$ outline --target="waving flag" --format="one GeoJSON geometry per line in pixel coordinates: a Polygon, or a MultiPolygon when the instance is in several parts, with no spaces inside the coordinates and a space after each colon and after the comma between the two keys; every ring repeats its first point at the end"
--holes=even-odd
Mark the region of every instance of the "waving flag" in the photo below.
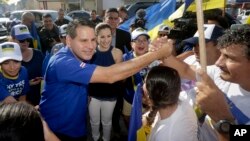
{"type": "Polygon", "coordinates": [[[180,18],[184,15],[183,14],[190,5],[194,0],[185,0],[185,1],[174,13],[170,15],[168,19],[171,21],[174,21],[172,20],[180,18]]]}
{"type": "MultiPolygon", "coordinates": [[[[154,39],[157,35],[157,34],[159,27],[162,23],[165,24],[171,25],[172,24],[168,21],[168,17],[175,11],[176,4],[176,0],[167,0],[163,1],[163,0],[162,1],[158,3],[153,5],[146,9],[146,15],[145,17],[146,21],[147,21],[145,26],[148,31],[149,36],[150,34],[151,39],[154,39]]],[[[120,26],[119,28],[126,31],[129,31],[129,27],[134,20],[135,20],[135,16],[134,16],[121,25],[120,26]]]]}
{"type": "MultiPolygon", "coordinates": [[[[206,0],[202,2],[203,11],[206,10],[218,8],[222,8],[225,7],[225,2],[226,4],[225,0],[206,0]]],[[[196,4],[195,2],[193,3],[189,6],[187,10],[190,11],[195,12],[196,10],[196,4]]]]}

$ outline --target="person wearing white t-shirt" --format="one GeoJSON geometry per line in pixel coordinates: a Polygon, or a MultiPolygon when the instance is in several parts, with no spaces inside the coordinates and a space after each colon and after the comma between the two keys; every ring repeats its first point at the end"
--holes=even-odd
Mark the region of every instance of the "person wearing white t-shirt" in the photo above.
{"type": "MultiPolygon", "coordinates": [[[[250,76],[249,71],[250,73],[250,40],[249,42],[250,34],[250,25],[239,25],[237,28],[231,29],[225,32],[223,36],[219,38],[218,43],[218,47],[221,53],[220,57],[215,64],[216,66],[208,67],[207,71],[208,75],[202,71],[198,71],[201,81],[197,83],[196,98],[196,102],[204,113],[208,114],[210,118],[214,121],[214,126],[217,131],[226,138],[228,138],[228,133],[229,129],[225,130],[220,130],[220,126],[224,123],[229,124],[236,124],[234,123],[250,125],[250,113],[249,109],[250,93],[250,85],[249,80],[250,76]]],[[[172,61],[176,64],[172,66],[177,69],[181,76],[194,80],[196,75],[195,71],[186,64],[175,59],[172,59],[169,57],[166,62],[172,61]]]]}
{"type": "Polygon", "coordinates": [[[198,127],[197,122],[197,118],[193,109],[186,101],[179,99],[179,95],[181,88],[180,83],[181,83],[179,74],[176,70],[166,66],[156,66],[151,69],[146,77],[146,81],[143,87],[145,94],[149,96],[150,101],[152,110],[157,110],[160,117],[151,131],[149,138],[149,141],[167,141],[165,140],[174,141],[198,141],[197,135],[198,127]]]}

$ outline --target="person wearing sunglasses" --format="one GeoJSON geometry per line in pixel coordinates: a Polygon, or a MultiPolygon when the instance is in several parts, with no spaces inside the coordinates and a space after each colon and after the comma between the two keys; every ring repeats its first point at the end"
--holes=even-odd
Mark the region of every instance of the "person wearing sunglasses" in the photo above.
{"type": "Polygon", "coordinates": [[[30,89],[27,94],[27,101],[28,101],[33,105],[38,105],[40,100],[41,79],[42,80],[43,79],[42,74],[42,66],[44,58],[44,57],[41,51],[38,50],[30,47],[29,39],[32,39],[32,37],[29,31],[27,26],[22,24],[18,24],[20,25],[15,25],[11,30],[11,35],[13,42],[17,43],[20,47],[21,48],[21,52],[23,59],[21,63],[28,71],[28,75],[30,87],[30,89]]]}
{"type": "Polygon", "coordinates": [[[170,29],[171,28],[166,25],[161,25],[159,28],[158,33],[158,37],[163,37],[168,35],[170,30],[170,29]]]}

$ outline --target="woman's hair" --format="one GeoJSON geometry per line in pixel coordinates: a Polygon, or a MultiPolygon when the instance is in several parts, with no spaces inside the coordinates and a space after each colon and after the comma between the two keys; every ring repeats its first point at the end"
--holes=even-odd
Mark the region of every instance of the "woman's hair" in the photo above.
{"type": "Polygon", "coordinates": [[[150,112],[146,119],[147,119],[147,124],[151,126],[154,121],[154,119],[156,114],[159,109],[174,105],[178,102],[179,94],[181,90],[181,84],[180,77],[178,73],[175,69],[165,66],[156,66],[151,69],[146,77],[146,86],[147,92],[149,96],[149,99],[151,99],[152,103],[151,111],[150,112]]]}
{"type": "Polygon", "coordinates": [[[27,103],[22,102],[18,102],[16,103],[9,103],[11,104],[4,103],[0,103],[0,140],[3,141],[45,141],[44,137],[43,126],[40,114],[39,113],[35,108],[27,103]]]}
{"type": "Polygon", "coordinates": [[[149,97],[152,101],[154,106],[158,109],[161,108],[165,108],[166,106],[176,104],[178,101],[179,94],[181,89],[181,84],[180,77],[178,73],[175,69],[169,67],[163,66],[156,66],[158,67],[153,67],[149,72],[146,78],[146,88],[148,92],[149,97]]]}
{"type": "Polygon", "coordinates": [[[100,31],[107,28],[111,30],[110,31],[112,30],[109,24],[105,23],[100,23],[96,25],[95,30],[95,34],[98,35],[100,31]]]}

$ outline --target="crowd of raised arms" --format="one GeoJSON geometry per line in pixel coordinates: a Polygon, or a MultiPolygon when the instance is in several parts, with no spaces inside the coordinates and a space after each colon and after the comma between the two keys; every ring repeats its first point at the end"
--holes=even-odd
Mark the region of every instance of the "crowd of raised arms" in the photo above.
{"type": "MultiPolygon", "coordinates": [[[[249,108],[250,96],[250,24],[236,24],[230,25],[224,17],[215,13],[205,17],[204,31],[206,58],[200,57],[199,34],[196,27],[191,30],[172,33],[177,29],[164,24],[160,25],[156,39],[151,39],[144,24],[138,24],[137,20],[131,23],[129,32],[119,29],[118,26],[127,20],[128,13],[124,7],[107,9],[102,20],[96,18],[96,10],[91,10],[91,19],[69,21],[63,18],[64,10],[58,10],[58,17],[54,23],[50,14],[43,15],[42,20],[43,25],[35,31],[39,37],[39,41],[31,31],[34,26],[34,15],[28,11],[22,14],[22,21],[11,28],[9,40],[0,44],[0,141],[7,141],[124,141],[229,141],[229,131],[231,125],[250,125],[250,112],[249,108]],[[205,59],[207,66],[201,69],[201,59],[205,59]],[[33,48],[38,44],[41,48],[33,48]]],[[[194,28],[194,23],[189,26],[194,28]]]]}

